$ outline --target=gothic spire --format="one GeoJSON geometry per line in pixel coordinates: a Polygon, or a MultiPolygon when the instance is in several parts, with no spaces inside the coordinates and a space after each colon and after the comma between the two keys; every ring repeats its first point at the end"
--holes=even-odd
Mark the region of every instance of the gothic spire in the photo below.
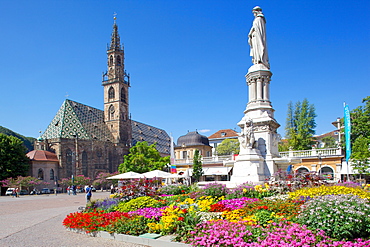
{"type": "Polygon", "coordinates": [[[116,16],[114,16],[114,22],[113,29],[111,37],[111,41],[109,49],[112,50],[121,50],[120,37],[118,33],[118,27],[116,23],[116,16]]]}

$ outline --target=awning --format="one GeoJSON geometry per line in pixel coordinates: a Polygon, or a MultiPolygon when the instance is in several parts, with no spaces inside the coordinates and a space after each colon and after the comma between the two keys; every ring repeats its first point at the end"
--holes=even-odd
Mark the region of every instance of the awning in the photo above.
{"type": "MultiPolygon", "coordinates": [[[[232,167],[203,167],[203,175],[228,175],[232,167]]],[[[193,169],[191,167],[189,170],[189,176],[192,176],[193,169]]]]}

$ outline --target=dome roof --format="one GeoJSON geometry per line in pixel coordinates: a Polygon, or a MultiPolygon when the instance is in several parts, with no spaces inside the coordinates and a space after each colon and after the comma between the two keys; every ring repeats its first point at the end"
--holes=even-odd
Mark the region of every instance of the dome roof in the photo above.
{"type": "Polygon", "coordinates": [[[182,145],[189,146],[204,145],[209,146],[209,139],[205,136],[201,135],[196,131],[192,131],[194,132],[189,132],[185,135],[184,136],[180,136],[177,141],[177,146],[184,146],[182,145]]]}
{"type": "Polygon", "coordinates": [[[48,151],[40,150],[33,150],[26,154],[27,157],[32,160],[37,161],[49,161],[58,162],[58,159],[56,154],[48,151]]]}

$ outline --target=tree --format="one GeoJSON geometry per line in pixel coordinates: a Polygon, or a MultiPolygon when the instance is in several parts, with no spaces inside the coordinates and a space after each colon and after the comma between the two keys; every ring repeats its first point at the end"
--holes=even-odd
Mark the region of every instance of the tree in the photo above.
{"type": "Polygon", "coordinates": [[[350,113],[351,119],[351,135],[352,151],[351,160],[353,161],[353,165],[354,169],[358,171],[359,174],[369,174],[370,164],[369,160],[370,156],[369,146],[370,144],[370,96],[368,96],[361,101],[366,104],[364,106],[360,106],[355,109],[350,113]]]}
{"type": "MultiPolygon", "coordinates": [[[[112,173],[100,172],[102,173],[99,173],[95,180],[93,182],[94,187],[99,187],[103,189],[106,188],[108,188],[109,185],[113,183],[113,180],[108,180],[107,178],[118,174],[118,172],[112,173]]],[[[117,181],[116,179],[115,181],[117,181]]]]}
{"type": "Polygon", "coordinates": [[[88,177],[83,176],[85,175],[76,175],[78,176],[74,176],[73,181],[72,178],[62,178],[59,183],[62,187],[66,187],[74,185],[78,185],[83,186],[92,184],[91,183],[91,179],[88,177]]]}
{"type": "Polygon", "coordinates": [[[8,178],[2,181],[0,181],[1,182],[3,187],[12,187],[27,188],[29,191],[31,187],[34,188],[39,185],[44,184],[42,185],[47,185],[50,183],[44,182],[34,177],[29,176],[25,177],[19,176],[16,178],[8,178]]]}
{"type": "Polygon", "coordinates": [[[352,158],[351,158],[353,162],[352,165],[353,165],[353,169],[357,171],[360,175],[360,179],[362,174],[368,174],[370,173],[369,168],[370,168],[369,164],[370,164],[369,160],[370,154],[369,148],[370,142],[370,138],[366,138],[366,137],[361,136],[357,138],[353,144],[353,149],[352,158]]]}
{"type": "Polygon", "coordinates": [[[130,148],[130,153],[124,156],[124,163],[120,164],[118,170],[122,173],[131,171],[141,173],[143,173],[154,170],[162,170],[170,161],[170,156],[162,157],[156,148],[156,144],[148,145],[148,143],[144,141],[145,142],[137,142],[136,145],[130,148]]]}
{"type": "Polygon", "coordinates": [[[309,103],[307,99],[302,100],[302,104],[299,100],[295,105],[294,109],[291,101],[288,105],[288,110],[286,122],[286,137],[288,140],[289,146],[293,148],[293,150],[303,150],[310,149],[315,142],[313,136],[315,133],[316,122],[315,121],[316,114],[314,105],[309,103]]]}
{"type": "Polygon", "coordinates": [[[321,139],[321,140],[324,144],[324,148],[333,148],[337,147],[337,144],[335,138],[332,136],[326,136],[321,139]]]}
{"type": "Polygon", "coordinates": [[[29,159],[26,155],[26,148],[21,140],[17,138],[12,136],[8,136],[0,133],[0,180],[2,180],[11,177],[16,178],[14,177],[27,175],[29,168],[29,159]]]}
{"type": "Polygon", "coordinates": [[[202,163],[200,159],[202,157],[199,154],[199,150],[196,149],[194,153],[193,162],[193,168],[192,177],[193,177],[195,181],[199,181],[199,179],[204,173],[202,167],[202,163]]]}
{"type": "Polygon", "coordinates": [[[236,139],[224,139],[221,143],[221,144],[217,146],[216,150],[218,155],[224,155],[239,154],[240,149],[239,145],[240,145],[238,140],[236,139]]]}

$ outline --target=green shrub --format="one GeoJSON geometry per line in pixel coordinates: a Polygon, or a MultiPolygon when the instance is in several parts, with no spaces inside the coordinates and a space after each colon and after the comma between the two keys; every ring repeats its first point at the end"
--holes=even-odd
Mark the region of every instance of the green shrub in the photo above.
{"type": "Polygon", "coordinates": [[[140,197],[133,199],[132,199],[129,201],[124,201],[119,203],[115,208],[116,211],[124,212],[128,212],[137,210],[141,208],[152,207],[156,207],[160,206],[160,205],[159,201],[152,198],[148,196],[143,196],[145,197],[140,197]]]}
{"type": "Polygon", "coordinates": [[[325,231],[327,235],[339,239],[351,239],[370,236],[370,205],[368,199],[363,199],[357,196],[349,194],[343,195],[328,195],[316,197],[308,201],[303,205],[298,217],[298,223],[304,224],[313,229],[321,229],[325,231]]]}
{"type": "Polygon", "coordinates": [[[146,225],[152,220],[141,216],[134,216],[136,217],[127,218],[123,217],[117,221],[112,224],[107,226],[107,227],[100,229],[106,231],[113,233],[113,232],[121,234],[125,234],[129,235],[138,236],[142,234],[150,232],[149,231],[149,227],[146,225]]]}

